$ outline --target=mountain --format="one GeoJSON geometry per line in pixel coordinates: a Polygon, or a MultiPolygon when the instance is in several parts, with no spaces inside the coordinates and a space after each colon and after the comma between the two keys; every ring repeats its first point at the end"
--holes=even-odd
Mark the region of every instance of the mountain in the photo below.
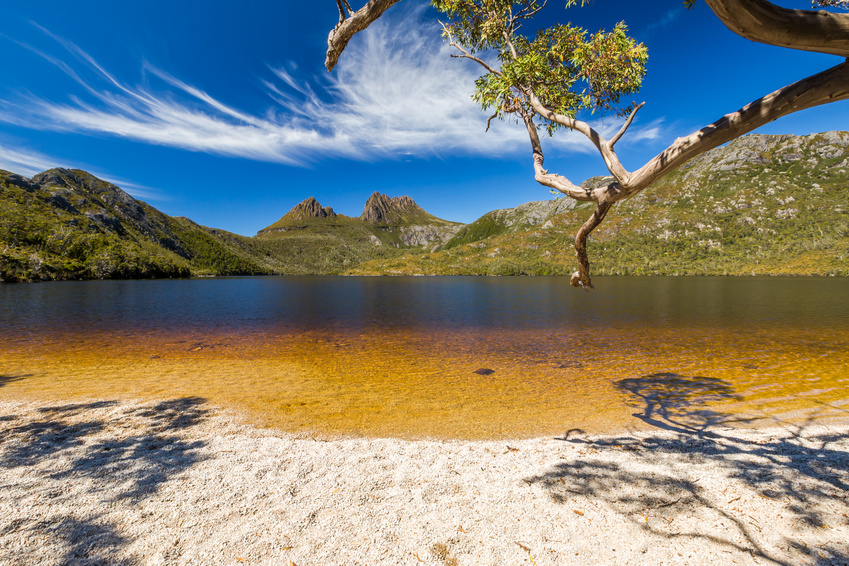
{"type": "Polygon", "coordinates": [[[28,179],[0,169],[0,281],[19,281],[63,279],[179,277],[207,274],[254,274],[271,273],[273,268],[251,244],[250,240],[237,235],[200,226],[187,219],[170,217],[142,202],[136,200],[118,187],[79,170],[52,169],[28,179]]]}
{"type": "MultiPolygon", "coordinates": [[[[828,132],[806,136],[748,135],[694,159],[633,198],[617,204],[590,237],[588,251],[594,274],[718,275],[739,274],[849,275],[849,132],[828,132]]],[[[432,274],[509,275],[568,274],[575,270],[573,243],[576,232],[593,211],[593,204],[560,199],[527,203],[516,208],[490,212],[460,230],[441,250],[430,254],[407,255],[390,260],[366,262],[349,274],[432,274]]],[[[591,187],[609,181],[610,177],[595,177],[582,184],[591,187]]]]}
{"type": "Polygon", "coordinates": [[[463,225],[442,220],[425,212],[408,197],[390,198],[375,192],[366,204],[362,219],[339,215],[310,197],[296,206],[278,221],[251,238],[200,225],[187,218],[169,216],[136,199],[116,186],[80,170],[52,169],[30,179],[0,170],[0,281],[33,281],[37,280],[178,277],[196,275],[301,274],[339,274],[369,260],[393,258],[427,244],[442,245],[463,225]]]}
{"type": "Polygon", "coordinates": [[[280,229],[284,231],[299,225],[312,219],[318,219],[325,218],[334,219],[338,215],[329,207],[322,207],[314,197],[310,197],[297,205],[285,215],[276,223],[261,231],[280,229]]]}
{"type": "MultiPolygon", "coordinates": [[[[430,216],[410,198],[371,194],[358,218],[341,215],[310,197],[252,238],[202,226],[186,218],[168,216],[110,184],[80,170],[52,169],[29,179],[0,170],[0,281],[108,278],[181,277],[193,275],[290,274],[412,274],[526,275],[567,274],[575,270],[573,243],[578,228],[592,212],[592,205],[565,199],[539,201],[488,213],[467,226],[430,216]]],[[[638,195],[616,205],[590,238],[589,251],[593,274],[683,275],[764,274],[849,275],[849,132],[828,132],[806,136],[748,135],[694,159],[638,195]]],[[[609,178],[597,176],[582,183],[588,187],[607,182],[609,178]]]]}
{"type": "Polygon", "coordinates": [[[373,224],[399,224],[404,223],[410,217],[420,217],[427,216],[427,213],[422,209],[408,196],[390,198],[386,195],[374,192],[366,202],[360,220],[373,224]]]}
{"type": "Polygon", "coordinates": [[[407,196],[391,198],[375,191],[366,202],[362,215],[356,218],[337,214],[330,207],[324,208],[313,196],[298,204],[276,222],[258,232],[257,240],[276,241],[278,246],[287,246],[302,258],[302,265],[313,273],[338,273],[370,260],[380,261],[396,257],[412,248],[435,248],[450,240],[463,225],[438,218],[426,212],[407,196]]]}
{"type": "Polygon", "coordinates": [[[386,195],[374,191],[365,204],[364,209],[359,219],[386,232],[396,233],[403,246],[427,246],[435,242],[440,245],[448,241],[462,228],[463,224],[444,220],[429,214],[420,207],[408,196],[390,198],[386,195]]]}

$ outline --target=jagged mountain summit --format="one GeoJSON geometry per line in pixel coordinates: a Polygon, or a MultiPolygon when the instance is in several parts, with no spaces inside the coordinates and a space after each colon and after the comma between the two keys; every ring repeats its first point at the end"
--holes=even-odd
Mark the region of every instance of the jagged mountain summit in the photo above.
{"type": "Polygon", "coordinates": [[[406,224],[416,220],[422,220],[444,222],[426,212],[408,196],[395,197],[391,198],[376,191],[366,201],[363,212],[359,218],[364,221],[373,224],[395,225],[406,224]]]}
{"type": "Polygon", "coordinates": [[[390,246],[398,248],[427,246],[431,248],[447,243],[464,225],[441,219],[426,212],[408,196],[392,197],[375,191],[366,201],[362,214],[356,218],[335,213],[331,207],[323,207],[313,196],[295,206],[275,223],[259,231],[257,238],[292,238],[298,235],[333,237],[355,244],[367,243],[373,246],[390,246]]]}
{"type": "Polygon", "coordinates": [[[338,215],[329,207],[322,207],[318,201],[313,197],[309,197],[294,207],[286,216],[293,220],[302,220],[308,218],[333,218],[338,215]]]}

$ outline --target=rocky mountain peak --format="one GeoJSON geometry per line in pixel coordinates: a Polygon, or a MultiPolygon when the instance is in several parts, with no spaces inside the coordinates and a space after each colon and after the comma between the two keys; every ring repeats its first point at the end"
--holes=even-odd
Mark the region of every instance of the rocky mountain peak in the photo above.
{"type": "Polygon", "coordinates": [[[318,201],[313,197],[309,197],[291,209],[284,218],[298,219],[313,218],[333,218],[337,216],[331,207],[322,207],[318,201]]]}
{"type": "Polygon", "coordinates": [[[364,207],[363,213],[359,218],[364,221],[373,224],[386,224],[399,223],[414,216],[427,216],[427,213],[420,207],[408,196],[395,197],[391,198],[386,195],[375,191],[368,199],[364,207]]]}
{"type": "Polygon", "coordinates": [[[4,182],[21,188],[29,192],[33,191],[38,187],[30,179],[8,171],[0,169],[0,183],[4,182]]]}
{"type": "Polygon", "coordinates": [[[88,197],[94,197],[100,200],[105,204],[111,206],[138,208],[138,202],[132,197],[116,185],[100,179],[85,171],[76,169],[53,168],[33,176],[32,183],[44,188],[50,188],[66,190],[88,197]]]}
{"type": "Polygon", "coordinates": [[[51,186],[67,186],[68,184],[66,177],[71,176],[71,171],[61,168],[54,168],[32,176],[32,182],[44,187],[51,186]]]}

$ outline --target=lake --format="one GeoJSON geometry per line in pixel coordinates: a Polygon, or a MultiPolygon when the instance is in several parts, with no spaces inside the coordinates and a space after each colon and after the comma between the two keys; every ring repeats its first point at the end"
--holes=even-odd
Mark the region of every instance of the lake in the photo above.
{"type": "Polygon", "coordinates": [[[96,398],[145,399],[194,395],[245,414],[252,423],[306,434],[460,438],[507,438],[564,434],[571,429],[604,432],[652,427],[694,430],[721,423],[746,426],[849,417],[849,280],[838,278],[668,278],[596,277],[596,289],[589,293],[569,287],[568,277],[506,278],[446,277],[413,278],[254,277],[174,280],[64,282],[0,286],[0,398],[69,401],[96,398]]]}

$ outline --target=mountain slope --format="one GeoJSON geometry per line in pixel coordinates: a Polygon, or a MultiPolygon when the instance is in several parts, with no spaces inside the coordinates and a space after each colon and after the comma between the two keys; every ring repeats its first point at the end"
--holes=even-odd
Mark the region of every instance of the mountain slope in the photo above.
{"type": "MultiPolygon", "coordinates": [[[[673,172],[636,197],[617,204],[600,227],[590,236],[589,253],[594,274],[655,274],[678,275],[763,274],[849,275],[849,132],[828,132],[806,136],[749,135],[706,153],[673,172]]],[[[392,261],[365,263],[350,274],[568,274],[575,270],[573,243],[577,230],[591,213],[593,205],[562,200],[529,203],[514,209],[490,212],[460,231],[442,250],[432,254],[407,254],[392,261]]],[[[585,181],[585,186],[606,181],[600,177],[585,181]]]]}
{"type": "Polygon", "coordinates": [[[118,187],[79,170],[52,169],[28,179],[0,170],[0,280],[21,281],[59,279],[185,277],[191,274],[245,274],[270,273],[269,267],[251,258],[251,254],[234,252],[235,245],[223,245],[206,229],[186,219],[173,218],[133,198],[118,187]]]}
{"type": "MultiPolygon", "coordinates": [[[[310,197],[252,239],[199,225],[186,218],[168,216],[114,186],[79,170],[52,169],[29,179],[0,170],[0,282],[60,279],[179,277],[194,275],[283,274],[568,274],[575,270],[573,243],[576,231],[591,213],[592,205],[566,199],[531,202],[512,209],[491,211],[468,226],[435,218],[408,198],[372,194],[359,218],[340,215],[310,197]]],[[[693,275],[737,274],[792,274],[849,275],[849,132],[829,132],[802,137],[750,135],[698,157],[635,197],[617,205],[590,238],[589,250],[593,273],[693,275]]],[[[599,176],[583,183],[586,187],[606,181],[599,176]]]]}
{"type": "Polygon", "coordinates": [[[118,187],[79,170],[53,169],[29,179],[0,170],[0,281],[23,281],[64,279],[178,277],[197,275],[290,274],[338,274],[369,260],[393,258],[400,253],[400,249],[447,241],[462,225],[430,216],[408,197],[390,198],[375,192],[366,204],[362,218],[346,217],[320,205],[313,197],[305,200],[253,239],[196,224],[188,218],[171,217],[135,199],[118,187]]]}

